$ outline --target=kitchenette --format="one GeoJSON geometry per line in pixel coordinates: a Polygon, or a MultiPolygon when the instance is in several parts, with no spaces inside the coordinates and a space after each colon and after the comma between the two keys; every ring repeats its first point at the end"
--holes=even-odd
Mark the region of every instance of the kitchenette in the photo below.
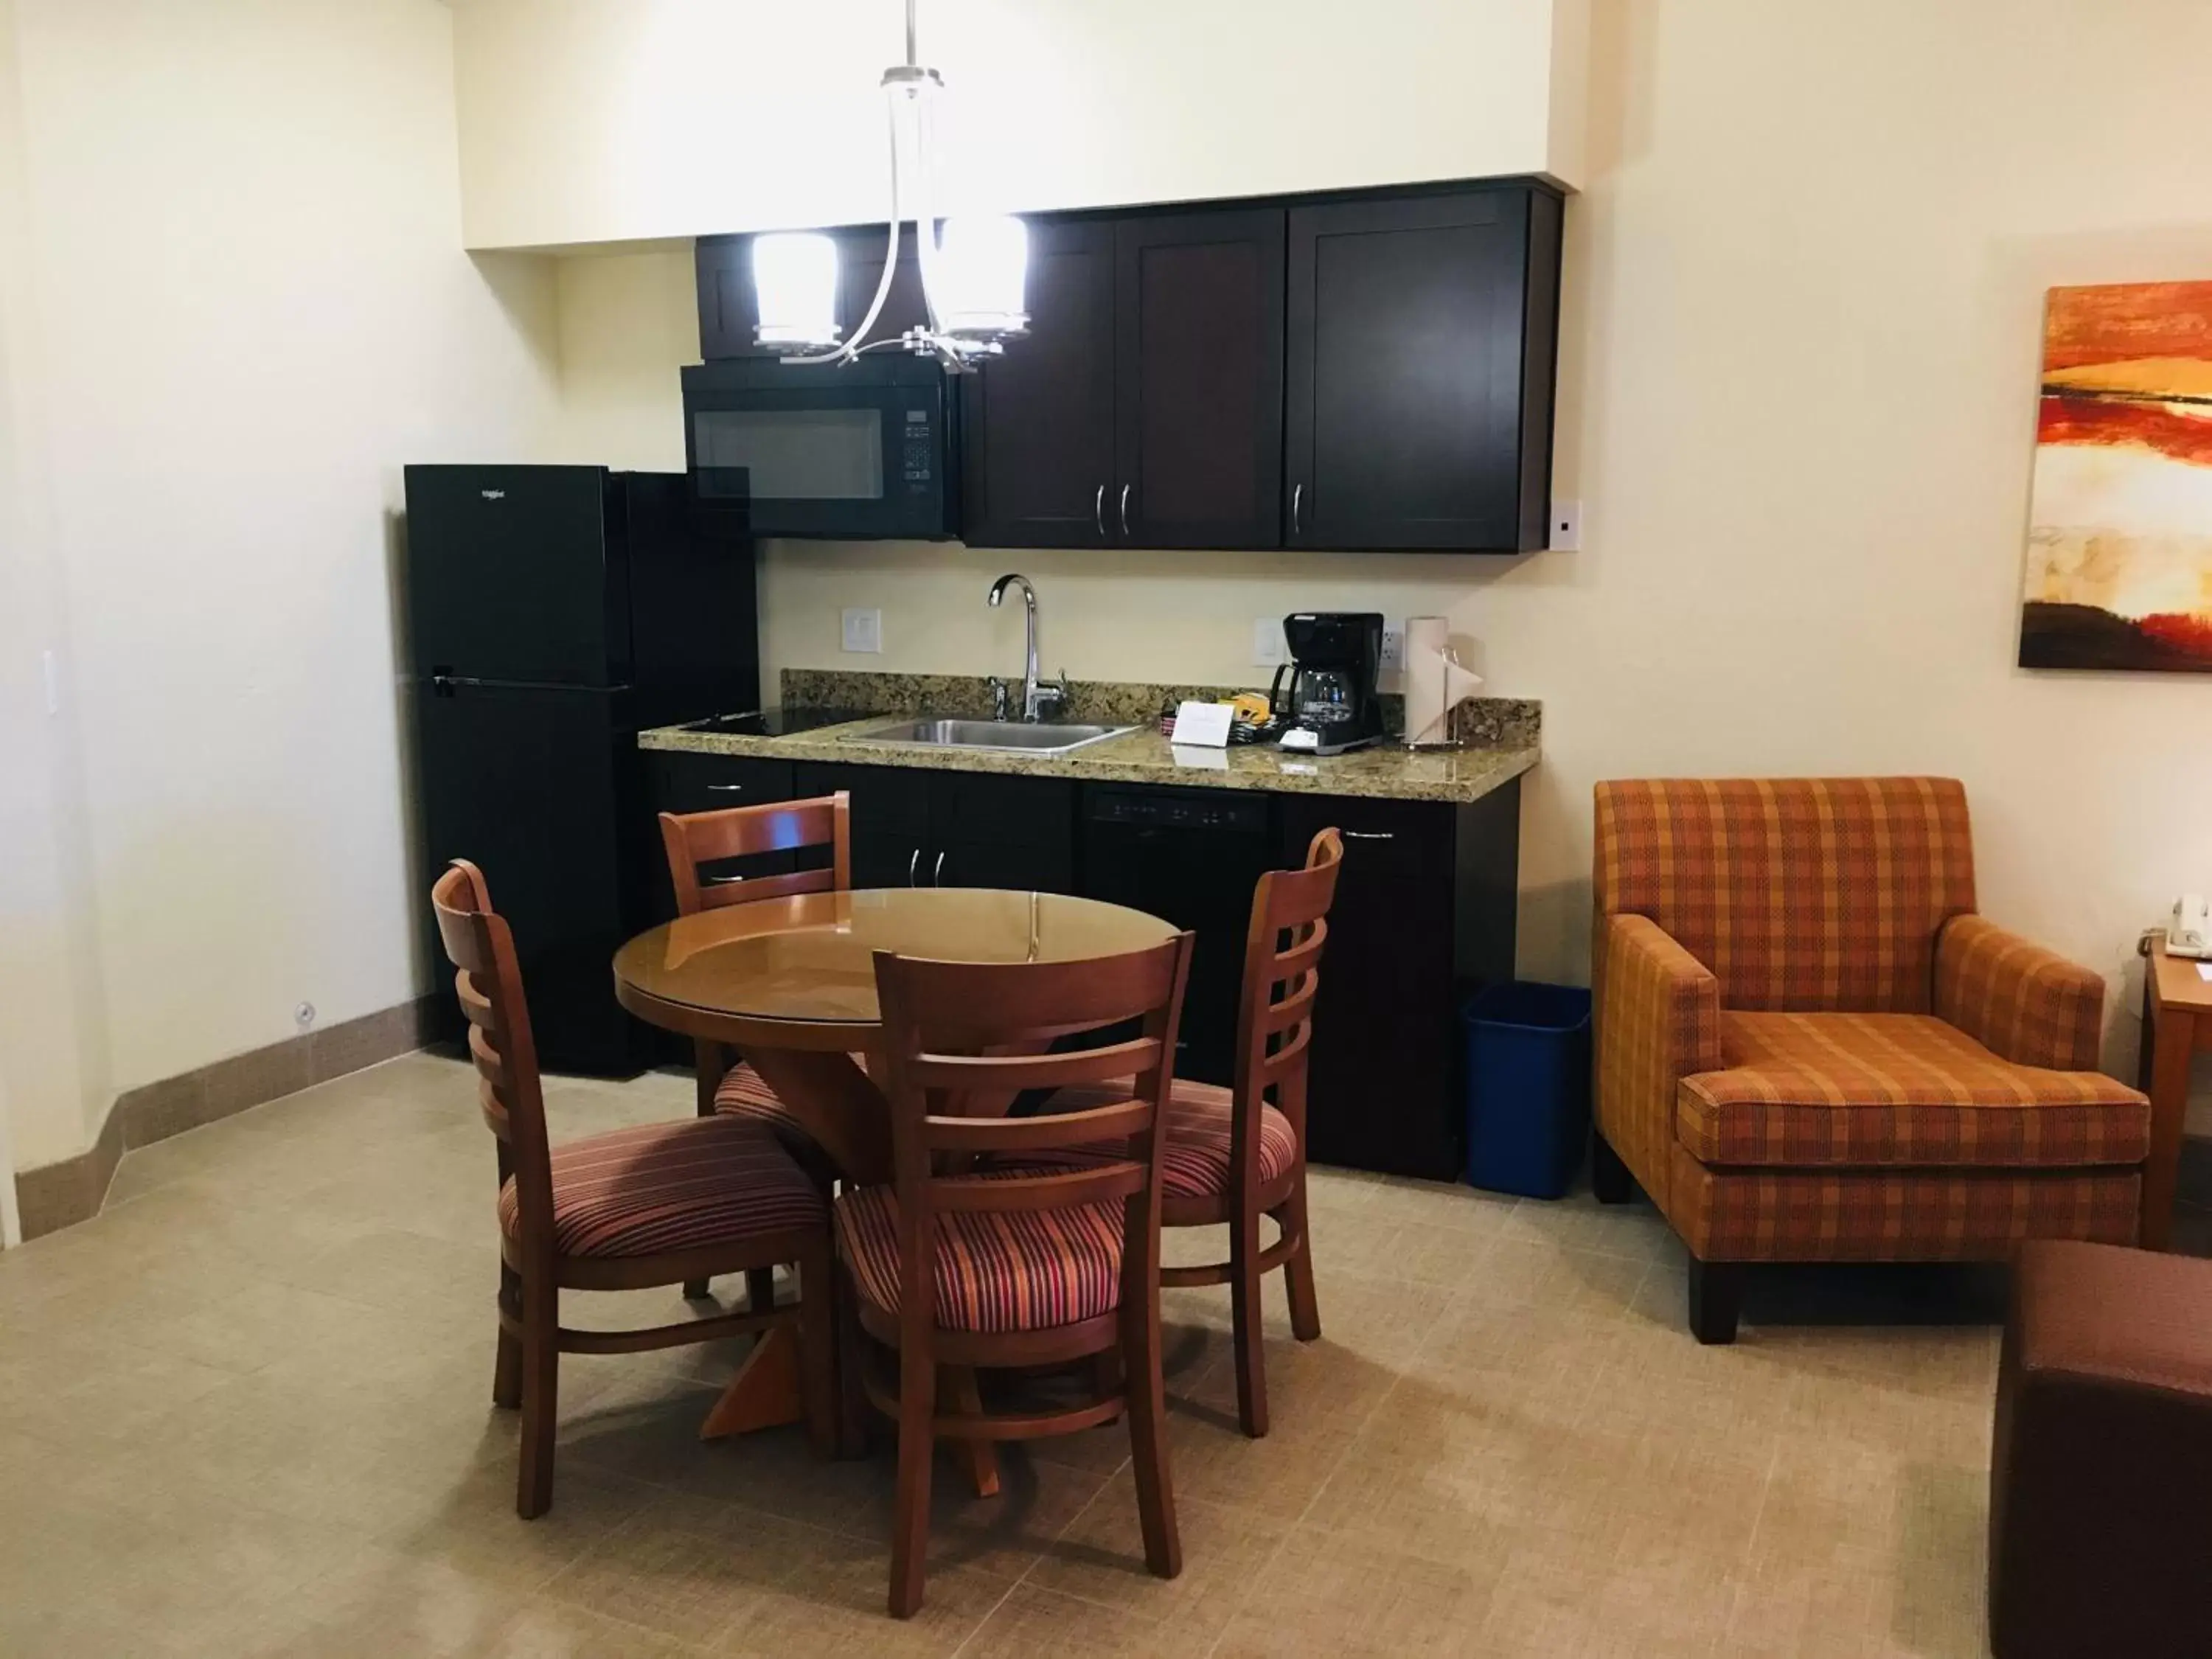
{"type": "MultiPolygon", "coordinates": [[[[1338,756],[1298,756],[1267,744],[1194,750],[1158,733],[1161,707],[1232,696],[1231,689],[1082,683],[1071,686],[1064,719],[1091,740],[1067,741],[1068,725],[996,726],[988,678],[786,671],[780,709],[742,719],[708,719],[642,732],[659,809],[679,813],[848,793],[853,813],[852,872],[854,885],[1008,887],[1079,895],[1142,908],[1197,933],[1178,1071],[1206,1081],[1229,1082],[1245,932],[1254,884],[1264,870],[1297,866],[1316,831],[1334,825],[1346,842],[1313,1041],[1308,1112],[1313,1157],[1336,1164],[1449,1180],[1461,1168],[1457,1008],[1467,991],[1513,975],[1521,776],[1538,763],[1540,711],[1534,702],[1480,698],[1459,708],[1456,746],[1421,751],[1380,744],[1338,756]]],[[[786,854],[723,873],[754,875],[793,867],[786,854]]]]}
{"type": "MultiPolygon", "coordinates": [[[[694,256],[699,360],[679,370],[684,469],[410,467],[410,585],[427,868],[470,848],[498,862],[556,1066],[617,1074],[674,1054],[605,998],[605,963],[615,943],[672,912],[653,817],[847,795],[854,889],[983,888],[1073,895],[1141,909],[1196,934],[1177,1073],[1229,1084],[1249,907],[1262,872],[1299,865],[1322,828],[1340,830],[1346,849],[1311,1051],[1310,1154],[1334,1164],[1449,1181],[1463,1170],[1462,1005],[1515,972],[1521,781],[1540,752],[1535,702],[1474,696],[1444,617],[1391,615],[1382,587],[1361,605],[1245,616],[1255,671],[1242,683],[1212,651],[1207,684],[1138,679],[1091,625],[1083,678],[1044,674],[1039,611],[1066,630],[1087,623],[1077,589],[1164,556],[1272,558],[1278,585],[1310,568],[1338,593],[1391,556],[1519,555],[1547,544],[1563,193],[1542,179],[1504,178],[1027,215],[903,237],[876,226],[699,237],[694,256]],[[866,672],[886,627],[875,583],[929,580],[941,614],[1022,616],[1023,672],[990,678],[969,653],[905,646],[893,672],[866,672]],[[823,570],[871,549],[883,577],[811,580],[842,616],[838,666],[788,646],[795,615],[771,602],[768,572],[823,570]],[[932,570],[946,550],[1007,571],[994,584],[932,570]],[[530,763],[489,769],[473,758],[493,749],[530,763]]],[[[705,876],[726,881],[805,867],[780,851],[705,876]]],[[[1494,564],[1440,556],[1439,581],[1494,564]]]]}

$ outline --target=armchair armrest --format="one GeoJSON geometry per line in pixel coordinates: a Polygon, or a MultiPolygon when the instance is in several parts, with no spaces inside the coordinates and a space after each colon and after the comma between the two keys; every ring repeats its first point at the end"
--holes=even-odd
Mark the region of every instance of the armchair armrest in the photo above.
{"type": "Polygon", "coordinates": [[[2070,1071],[2095,1071],[2100,1059],[2105,982],[2101,976],[1972,914],[1952,918],[1938,938],[1935,976],[1935,1013],[2001,1057],[2016,1064],[2070,1071]]]}
{"type": "Polygon", "coordinates": [[[1601,919],[1598,939],[1596,1034],[1596,1105],[1599,1125],[1607,1141],[1655,1197],[1662,1191],[1672,1154],[1676,1085],[1681,1077],[1721,1067],[1719,989],[1714,974],[1650,917],[1619,913],[1601,919]]]}

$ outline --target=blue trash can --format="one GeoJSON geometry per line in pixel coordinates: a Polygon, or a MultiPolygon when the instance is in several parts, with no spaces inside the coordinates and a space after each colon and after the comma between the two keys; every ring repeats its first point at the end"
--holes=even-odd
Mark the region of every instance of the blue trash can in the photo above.
{"type": "Polygon", "coordinates": [[[1467,1060],[1468,1158],[1465,1179],[1469,1185],[1532,1197],[1556,1199],[1568,1193],[1587,1149],[1590,1111],[1591,993],[1584,988],[1519,981],[1493,986],[1473,997],[1462,1012],[1467,1060]]]}

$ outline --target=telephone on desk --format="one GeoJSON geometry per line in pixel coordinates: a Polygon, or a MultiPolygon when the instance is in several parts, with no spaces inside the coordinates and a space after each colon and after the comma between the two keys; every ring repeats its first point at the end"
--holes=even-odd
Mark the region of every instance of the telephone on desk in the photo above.
{"type": "Polygon", "coordinates": [[[2208,916],[2207,899],[2203,894],[2185,894],[2177,900],[2166,935],[2166,951],[2169,956],[2202,958],[2212,956],[2212,916],[2208,916]]]}

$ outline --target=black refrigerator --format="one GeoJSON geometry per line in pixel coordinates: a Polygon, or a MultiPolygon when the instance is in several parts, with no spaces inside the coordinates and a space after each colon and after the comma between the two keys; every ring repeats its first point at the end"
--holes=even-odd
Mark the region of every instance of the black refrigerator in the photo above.
{"type": "MultiPolygon", "coordinates": [[[[614,1002],[610,958],[623,940],[647,925],[659,840],[637,733],[653,726],[758,706],[758,646],[753,550],[749,541],[702,535],[691,526],[684,475],[612,471],[595,466],[417,465],[406,467],[405,591],[423,888],[455,856],[476,861],[514,935],[541,1061],[552,1069],[612,1075],[631,1074],[651,1060],[651,1036],[614,1002]]],[[[449,973],[440,958],[434,971],[451,1037],[461,1031],[449,973]]]]}

